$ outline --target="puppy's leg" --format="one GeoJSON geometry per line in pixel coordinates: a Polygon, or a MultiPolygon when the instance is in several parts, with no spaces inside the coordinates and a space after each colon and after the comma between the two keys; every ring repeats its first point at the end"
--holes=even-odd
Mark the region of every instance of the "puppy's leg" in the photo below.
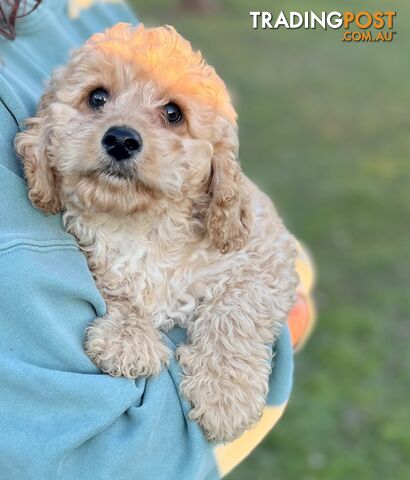
{"type": "Polygon", "coordinates": [[[204,307],[188,332],[190,343],[179,348],[177,353],[184,373],[181,390],[192,406],[190,418],[199,423],[208,439],[219,441],[232,441],[257,422],[261,416],[268,390],[268,382],[271,369],[271,346],[285,320],[293,298],[292,290],[287,283],[288,291],[275,296],[275,291],[265,285],[258,285],[254,282],[228,286],[224,294],[212,304],[204,307]]]}
{"type": "Polygon", "coordinates": [[[161,340],[160,334],[149,320],[137,315],[130,305],[125,302],[116,302],[107,305],[107,314],[97,319],[88,327],[85,345],[85,351],[95,365],[105,372],[113,376],[124,376],[130,378],[135,378],[159,374],[163,366],[168,364],[171,352],[161,340]]]}

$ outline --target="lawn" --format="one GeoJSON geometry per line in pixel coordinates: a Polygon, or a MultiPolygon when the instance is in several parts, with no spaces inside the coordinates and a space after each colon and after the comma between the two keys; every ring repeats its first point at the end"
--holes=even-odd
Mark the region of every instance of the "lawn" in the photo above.
{"type": "MultiPolygon", "coordinates": [[[[248,459],[230,475],[229,480],[322,480],[398,480],[410,478],[410,416],[409,411],[410,367],[410,137],[409,133],[410,67],[408,46],[410,3],[405,0],[392,2],[373,1],[371,10],[397,9],[397,38],[390,44],[342,44],[340,31],[256,31],[251,29],[250,10],[290,10],[287,2],[224,0],[217,11],[199,15],[183,13],[171,1],[135,0],[138,16],[147,24],[170,23],[201,49],[229,85],[239,114],[242,165],[246,173],[271,195],[293,232],[310,247],[317,265],[318,277],[316,296],[319,309],[319,324],[309,343],[296,359],[295,388],[285,416],[277,427],[248,459]]],[[[341,9],[340,2],[292,1],[292,10],[300,11],[341,9]]],[[[349,1],[349,9],[358,11],[357,4],[349,1]]]]}

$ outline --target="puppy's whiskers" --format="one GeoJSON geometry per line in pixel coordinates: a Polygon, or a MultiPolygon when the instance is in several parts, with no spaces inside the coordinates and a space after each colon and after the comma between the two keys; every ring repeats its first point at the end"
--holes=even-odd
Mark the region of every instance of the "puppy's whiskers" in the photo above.
{"type": "Polygon", "coordinates": [[[132,168],[132,162],[124,162],[120,165],[113,163],[103,165],[89,171],[88,176],[92,177],[95,176],[99,176],[115,178],[123,180],[135,180],[136,176],[136,172],[132,168]]]}

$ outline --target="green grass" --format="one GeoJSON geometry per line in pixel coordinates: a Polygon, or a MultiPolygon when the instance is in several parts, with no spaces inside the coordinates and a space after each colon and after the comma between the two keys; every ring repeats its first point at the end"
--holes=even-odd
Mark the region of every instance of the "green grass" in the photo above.
{"type": "MultiPolygon", "coordinates": [[[[222,2],[219,11],[200,15],[180,13],[172,1],[135,0],[139,17],[147,24],[170,23],[202,50],[230,87],[239,113],[242,164],[246,173],[257,181],[274,199],[292,231],[309,246],[316,260],[319,278],[316,293],[319,310],[319,324],[309,343],[296,360],[295,387],[286,415],[254,453],[229,476],[230,480],[347,480],[410,479],[410,424],[409,403],[410,381],[410,260],[410,137],[409,133],[410,73],[408,46],[410,5],[407,0],[393,2],[373,1],[370,11],[394,9],[398,11],[398,36],[392,44],[348,45],[341,43],[341,31],[255,31],[250,28],[249,10],[320,10],[342,9],[341,3],[315,0],[286,2],[231,0],[222,2]]],[[[360,11],[360,3],[349,2],[349,9],[360,11]]]]}

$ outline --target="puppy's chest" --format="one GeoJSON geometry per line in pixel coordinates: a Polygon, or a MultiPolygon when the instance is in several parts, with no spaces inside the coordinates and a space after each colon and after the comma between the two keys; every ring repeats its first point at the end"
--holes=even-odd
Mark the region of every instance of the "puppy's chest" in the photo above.
{"type": "Polygon", "coordinates": [[[88,255],[90,267],[94,275],[99,288],[106,299],[110,297],[124,298],[143,314],[151,318],[155,326],[164,329],[170,328],[175,324],[185,326],[195,318],[198,307],[213,297],[217,286],[214,277],[217,254],[207,253],[199,247],[197,252],[189,246],[176,244],[160,245],[145,240],[123,239],[116,241],[99,241],[88,255]]]}

